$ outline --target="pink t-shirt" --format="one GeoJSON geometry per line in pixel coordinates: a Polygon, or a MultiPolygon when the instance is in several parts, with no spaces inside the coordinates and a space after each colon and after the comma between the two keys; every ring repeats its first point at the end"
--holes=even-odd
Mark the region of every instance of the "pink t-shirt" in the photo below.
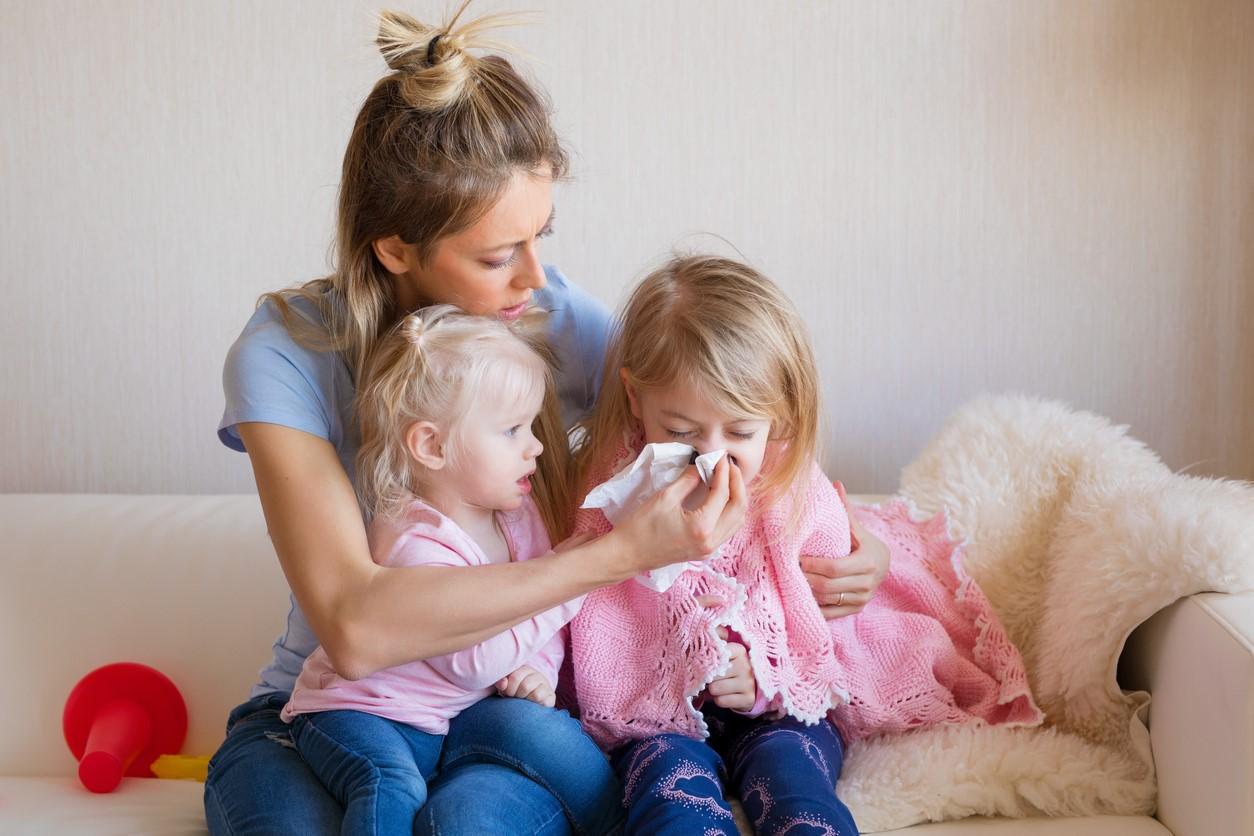
{"type": "MultiPolygon", "coordinates": [[[[306,659],[289,701],[280,715],[289,723],[297,714],[342,709],[357,710],[401,722],[433,734],[447,734],[449,720],[470,706],[495,692],[494,683],[524,664],[529,664],[555,684],[564,653],[563,627],[579,612],[582,596],[525,621],[485,641],[461,651],[381,670],[355,682],[338,676],[321,646],[306,659]]],[[[373,558],[380,566],[399,567],[426,565],[465,566],[485,565],[491,562],[476,542],[457,524],[427,504],[417,499],[395,518],[375,518],[367,532],[373,558]]],[[[514,561],[526,560],[550,552],[550,541],[535,504],[527,496],[518,511],[496,514],[514,561]]]]}

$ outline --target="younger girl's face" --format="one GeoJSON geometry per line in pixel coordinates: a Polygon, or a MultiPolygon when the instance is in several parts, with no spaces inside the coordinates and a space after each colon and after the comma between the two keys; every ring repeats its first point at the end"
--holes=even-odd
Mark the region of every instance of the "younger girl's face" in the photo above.
{"type": "Polygon", "coordinates": [[[633,414],[643,424],[646,443],[682,442],[694,446],[700,454],[724,448],[739,468],[745,484],[749,486],[761,471],[770,434],[771,420],[767,416],[747,417],[728,414],[702,393],[689,387],[681,386],[637,390],[624,380],[633,414]]]}
{"type": "Polygon", "coordinates": [[[543,387],[536,387],[529,397],[510,405],[491,403],[492,399],[470,411],[458,426],[457,451],[452,466],[435,478],[449,480],[447,487],[455,490],[465,505],[482,509],[513,510],[521,506],[524,496],[532,491],[531,478],[537,467],[537,458],[545,449],[533,432],[533,425],[541,409],[544,392],[543,387]]]}

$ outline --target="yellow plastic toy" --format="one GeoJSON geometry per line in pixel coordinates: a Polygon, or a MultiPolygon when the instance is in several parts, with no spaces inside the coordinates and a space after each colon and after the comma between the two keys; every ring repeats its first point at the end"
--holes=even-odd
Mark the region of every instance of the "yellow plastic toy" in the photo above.
{"type": "Polygon", "coordinates": [[[202,783],[206,780],[208,764],[211,756],[207,755],[200,756],[178,755],[165,754],[157,757],[151,765],[151,770],[155,777],[162,779],[183,780],[197,781],[202,783]]]}

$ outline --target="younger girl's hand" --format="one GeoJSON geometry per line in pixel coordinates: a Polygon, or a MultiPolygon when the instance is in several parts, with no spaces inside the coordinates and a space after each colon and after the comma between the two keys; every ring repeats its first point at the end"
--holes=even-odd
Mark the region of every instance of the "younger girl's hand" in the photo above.
{"type": "Polygon", "coordinates": [[[825,620],[859,613],[865,607],[888,572],[890,561],[889,550],[884,543],[864,529],[851,515],[850,519],[852,530],[860,547],[847,557],[836,559],[806,556],[801,557],[801,566],[825,620]]]}
{"type": "MultiPolygon", "coordinates": [[[[719,707],[737,711],[747,711],[753,708],[757,698],[757,687],[745,646],[739,643],[729,641],[727,645],[731,661],[728,671],[722,676],[711,681],[705,690],[719,707]]],[[[722,638],[727,639],[727,631],[725,627],[719,627],[719,634],[722,638]]]]}
{"type": "Polygon", "coordinates": [[[695,466],[688,466],[677,480],[619,523],[613,532],[618,536],[627,538],[628,552],[632,557],[634,574],[679,562],[703,558],[728,539],[743,525],[747,503],[745,488],[739,468],[724,457],[717,464],[709,484],[709,493],[701,505],[693,511],[683,508],[684,500],[701,483],[695,466]]]}
{"type": "Polygon", "coordinates": [[[522,665],[516,670],[497,682],[495,687],[502,696],[527,699],[544,706],[555,707],[555,695],[554,688],[540,672],[528,665],[522,665]]]}

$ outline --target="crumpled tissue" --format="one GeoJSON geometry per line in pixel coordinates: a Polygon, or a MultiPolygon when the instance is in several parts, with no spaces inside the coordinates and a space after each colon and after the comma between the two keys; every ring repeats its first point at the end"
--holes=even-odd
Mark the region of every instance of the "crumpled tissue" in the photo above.
{"type": "MultiPolygon", "coordinates": [[[[726,450],[716,450],[693,458],[696,451],[691,445],[671,442],[647,444],[634,462],[588,493],[581,508],[600,508],[612,526],[678,478],[689,463],[696,465],[704,487],[708,485],[718,461],[726,454],[726,450]]],[[[635,581],[658,592],[666,591],[682,573],[692,567],[701,565],[702,560],[668,565],[636,576],[635,581]]],[[[699,487],[685,500],[685,508],[694,509],[702,503],[709,490],[699,487]]],[[[709,557],[717,556],[720,551],[716,549],[709,557]]]]}

